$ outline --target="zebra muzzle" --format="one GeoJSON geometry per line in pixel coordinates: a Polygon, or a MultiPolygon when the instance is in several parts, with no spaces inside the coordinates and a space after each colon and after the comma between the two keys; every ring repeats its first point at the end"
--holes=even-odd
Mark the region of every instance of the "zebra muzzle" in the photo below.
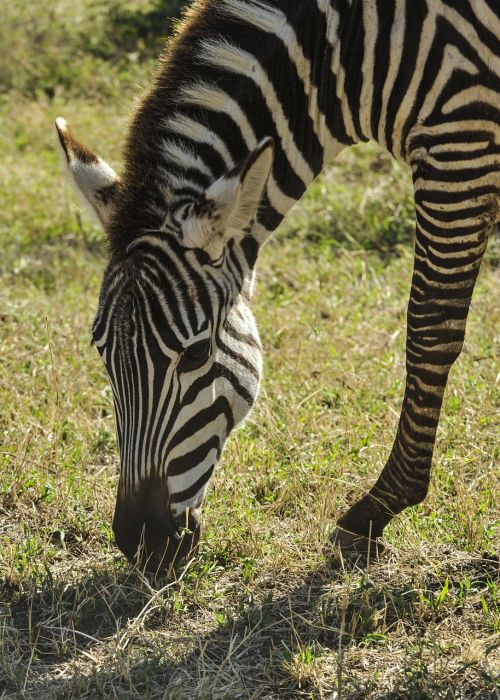
{"type": "Polygon", "coordinates": [[[175,518],[170,510],[166,488],[161,483],[149,481],[142,484],[134,494],[126,493],[119,486],[113,522],[113,528],[116,544],[129,561],[148,573],[153,574],[169,572],[194,550],[198,543],[200,535],[200,511],[196,509],[189,509],[180,518],[175,518]]]}

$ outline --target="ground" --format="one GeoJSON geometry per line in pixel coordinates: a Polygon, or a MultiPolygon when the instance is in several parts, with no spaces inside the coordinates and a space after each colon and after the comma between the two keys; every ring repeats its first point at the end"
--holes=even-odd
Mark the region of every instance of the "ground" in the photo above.
{"type": "Polygon", "coordinates": [[[254,305],[265,351],[265,378],[259,401],[248,422],[231,438],[205,503],[203,536],[198,553],[172,579],[147,579],[129,566],[113,544],[111,524],[117,478],[117,461],[111,393],[98,356],[88,341],[106,254],[104,237],[80,211],[71,190],[63,185],[52,120],[61,113],[82,139],[120,169],[120,149],[133,99],[149,81],[157,39],[148,23],[162,3],[113,1],[114,23],[103,25],[93,3],[83,2],[76,22],[70,2],[53,4],[47,27],[27,2],[11,3],[0,32],[3,49],[0,64],[1,241],[0,276],[0,692],[1,698],[352,698],[482,699],[500,697],[499,501],[500,483],[500,260],[498,242],[492,240],[474,295],[464,352],[452,371],[437,439],[431,490],[425,502],[396,518],[386,531],[387,552],[368,567],[325,546],[337,516],[374,481],[390,451],[403,394],[405,317],[412,263],[412,204],[409,174],[372,144],[346,151],[313,187],[262,252],[254,305]],[[27,19],[37,28],[35,45],[26,44],[22,26],[27,19]]]}

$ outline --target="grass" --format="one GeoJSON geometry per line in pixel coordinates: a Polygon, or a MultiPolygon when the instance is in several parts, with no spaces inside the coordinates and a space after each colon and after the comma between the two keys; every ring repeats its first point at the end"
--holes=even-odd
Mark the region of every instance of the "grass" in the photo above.
{"type": "MultiPolygon", "coordinates": [[[[366,570],[355,561],[325,554],[325,543],[338,514],[377,477],[392,444],[403,390],[405,311],[411,273],[411,188],[408,174],[373,145],[347,150],[311,189],[261,255],[255,307],[265,348],[266,376],[259,402],[249,421],[230,441],[204,507],[205,530],[199,550],[174,580],[148,580],[128,566],[112,543],[111,522],[117,478],[113,410],[107,379],[88,340],[106,253],[103,237],[81,214],[70,191],[63,188],[51,124],[61,112],[83,138],[116,166],[136,83],[147,85],[152,65],[147,53],[136,62],[121,60],[131,46],[115,26],[106,27],[111,55],[103,57],[85,49],[85,31],[69,32],[59,54],[48,56],[51,33],[34,49],[23,47],[25,61],[73,71],[49,90],[32,88],[20,65],[21,79],[8,83],[2,62],[0,149],[3,164],[0,277],[0,698],[363,698],[474,699],[498,698],[500,657],[499,493],[500,489],[499,256],[493,240],[474,295],[465,349],[451,376],[438,436],[431,490],[425,503],[407,511],[387,528],[388,553],[366,570]],[[86,56],[79,69],[67,58],[72,48],[86,56]]],[[[3,28],[4,55],[15,56],[22,5],[12,4],[3,28]]],[[[113,7],[134,26],[159,4],[116,2],[113,7]]],[[[71,25],[70,5],[55,4],[59,26],[71,25]]],[[[82,3],[81,26],[86,28],[97,5],[82,3]]]]}

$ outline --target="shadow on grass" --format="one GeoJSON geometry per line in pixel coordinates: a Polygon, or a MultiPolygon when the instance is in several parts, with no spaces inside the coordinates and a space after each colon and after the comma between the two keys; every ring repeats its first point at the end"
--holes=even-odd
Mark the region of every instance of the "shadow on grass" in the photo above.
{"type": "MultiPolygon", "coordinates": [[[[375,694],[374,667],[366,673],[346,667],[343,656],[351,649],[376,651],[382,673],[395,662],[386,646],[387,636],[376,628],[382,618],[384,631],[404,624],[407,634],[416,633],[423,640],[426,627],[441,622],[446,615],[462,615],[460,607],[446,612],[430,609],[422,616],[422,594],[410,579],[391,581],[382,563],[367,573],[354,562],[336,562],[310,573],[302,582],[290,587],[269,579],[257,585],[258,603],[242,591],[237,597],[229,620],[219,617],[215,630],[212,613],[210,622],[196,623],[208,611],[195,606],[175,610],[179,583],[171,582],[160,592],[148,588],[148,584],[135,571],[91,572],[74,584],[58,583],[32,596],[18,596],[11,606],[11,625],[17,629],[17,639],[11,638],[11,650],[24,648],[18,679],[11,677],[2,697],[18,697],[19,690],[27,698],[155,697],[178,698],[268,698],[321,697],[324,690],[332,692],[343,682],[345,698],[375,697],[390,700],[407,697],[423,699],[438,697],[497,698],[493,679],[485,677],[465,694],[464,678],[457,678],[456,697],[448,677],[441,677],[422,662],[422,651],[408,643],[409,657],[398,661],[401,680],[397,693],[375,694]]],[[[428,596],[439,590],[445,575],[456,586],[464,575],[477,582],[500,580],[498,558],[464,560],[457,570],[451,563],[438,577],[428,574],[422,586],[428,596]]]]}

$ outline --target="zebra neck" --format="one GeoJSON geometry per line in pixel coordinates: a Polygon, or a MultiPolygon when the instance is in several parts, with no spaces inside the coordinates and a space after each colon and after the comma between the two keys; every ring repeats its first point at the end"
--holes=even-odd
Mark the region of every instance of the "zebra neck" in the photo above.
{"type": "MultiPolygon", "coordinates": [[[[199,192],[245,157],[263,137],[273,136],[276,148],[276,157],[260,216],[261,227],[269,232],[275,228],[327,162],[344,147],[364,137],[359,118],[351,109],[355,99],[346,92],[352,66],[357,66],[362,47],[360,2],[345,0],[303,0],[292,3],[281,0],[206,0],[197,4],[164,56],[154,87],[142,103],[133,121],[127,145],[121,212],[114,224],[118,235],[128,243],[136,230],[156,227],[163,216],[167,191],[199,192]]],[[[360,90],[359,84],[352,84],[352,94],[360,90]]]]}

